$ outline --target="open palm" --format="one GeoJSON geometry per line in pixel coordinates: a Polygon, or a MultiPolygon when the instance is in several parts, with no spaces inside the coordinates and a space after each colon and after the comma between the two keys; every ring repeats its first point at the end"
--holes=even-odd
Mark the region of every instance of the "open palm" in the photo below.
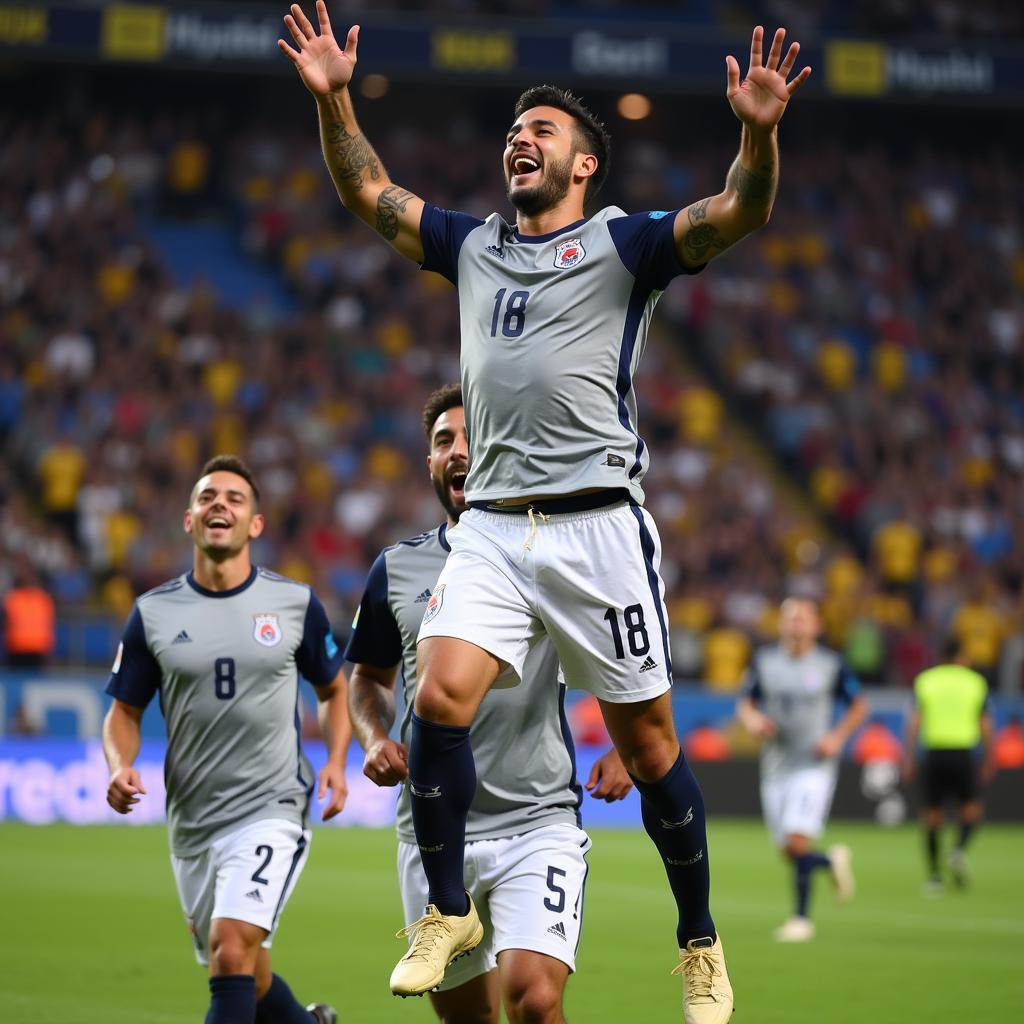
{"type": "Polygon", "coordinates": [[[324,95],[342,88],[350,82],[355,68],[359,26],[353,26],[349,31],[344,50],[340,48],[333,35],[324,0],[317,0],[316,6],[320,30],[319,35],[298,4],[293,4],[283,20],[298,47],[297,51],[282,39],[278,39],[278,46],[293,63],[307,88],[315,95],[324,95]]]}
{"type": "Polygon", "coordinates": [[[776,31],[767,60],[762,60],[763,27],[759,26],[754,29],[751,43],[750,62],[746,77],[741,82],[738,62],[731,56],[727,56],[727,97],[736,116],[747,126],[768,130],[778,124],[792,95],[811,75],[811,67],[804,67],[796,77],[786,82],[800,50],[799,43],[793,42],[782,60],[782,49],[786,32],[781,28],[776,31]]]}

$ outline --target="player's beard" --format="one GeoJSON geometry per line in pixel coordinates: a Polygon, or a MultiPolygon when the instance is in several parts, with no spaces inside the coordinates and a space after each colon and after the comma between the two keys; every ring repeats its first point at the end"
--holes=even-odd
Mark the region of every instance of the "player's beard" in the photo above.
{"type": "Polygon", "coordinates": [[[572,179],[572,167],[575,153],[568,156],[564,161],[548,163],[545,168],[542,182],[537,186],[517,190],[513,193],[510,180],[506,186],[506,196],[518,212],[528,216],[536,216],[560,202],[567,195],[572,179]]]}
{"type": "Polygon", "coordinates": [[[447,479],[443,476],[439,478],[431,473],[431,478],[437,497],[451,520],[457,523],[466,506],[463,502],[457,504],[452,498],[447,479]]]}

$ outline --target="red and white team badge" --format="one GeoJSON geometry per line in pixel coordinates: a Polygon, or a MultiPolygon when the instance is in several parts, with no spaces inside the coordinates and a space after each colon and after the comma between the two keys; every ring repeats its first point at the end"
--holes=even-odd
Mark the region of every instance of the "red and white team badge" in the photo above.
{"type": "Polygon", "coordinates": [[[586,251],[580,238],[574,238],[558,244],[555,251],[554,266],[559,269],[568,269],[580,263],[586,257],[586,251]]]}
{"type": "Polygon", "coordinates": [[[263,646],[272,647],[280,643],[283,634],[276,614],[254,614],[254,639],[263,646]]]}
{"type": "Polygon", "coordinates": [[[435,588],[427,604],[424,614],[422,622],[426,623],[432,620],[441,609],[443,602],[443,596],[446,585],[442,584],[435,588]]]}

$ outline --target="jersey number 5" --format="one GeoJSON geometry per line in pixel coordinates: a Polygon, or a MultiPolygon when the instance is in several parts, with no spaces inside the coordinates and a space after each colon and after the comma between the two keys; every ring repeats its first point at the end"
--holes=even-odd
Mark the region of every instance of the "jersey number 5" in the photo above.
{"type": "MultiPolygon", "coordinates": [[[[530,293],[522,290],[517,290],[510,293],[505,304],[504,316],[501,320],[501,331],[504,336],[510,338],[517,338],[521,336],[525,328],[525,312],[530,293]]],[[[496,337],[502,305],[508,289],[502,288],[495,295],[490,333],[490,337],[496,337]]]]}

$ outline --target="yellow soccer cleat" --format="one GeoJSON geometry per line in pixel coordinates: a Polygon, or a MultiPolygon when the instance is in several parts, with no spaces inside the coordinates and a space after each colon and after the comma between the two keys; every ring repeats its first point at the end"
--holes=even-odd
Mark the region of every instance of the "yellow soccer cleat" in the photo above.
{"type": "Polygon", "coordinates": [[[733,1012],[733,992],[729,979],[720,937],[689,940],[685,949],[679,950],[680,964],[670,973],[683,975],[683,996],[684,1024],[726,1024],[733,1012]]]}
{"type": "Polygon", "coordinates": [[[437,987],[443,979],[447,966],[460,957],[469,953],[479,944],[483,936],[483,928],[472,900],[467,893],[469,908],[464,916],[442,915],[433,904],[427,906],[425,915],[398,932],[396,937],[411,937],[410,948],[397,964],[391,975],[390,986],[392,993],[402,997],[420,995],[437,987]]]}

